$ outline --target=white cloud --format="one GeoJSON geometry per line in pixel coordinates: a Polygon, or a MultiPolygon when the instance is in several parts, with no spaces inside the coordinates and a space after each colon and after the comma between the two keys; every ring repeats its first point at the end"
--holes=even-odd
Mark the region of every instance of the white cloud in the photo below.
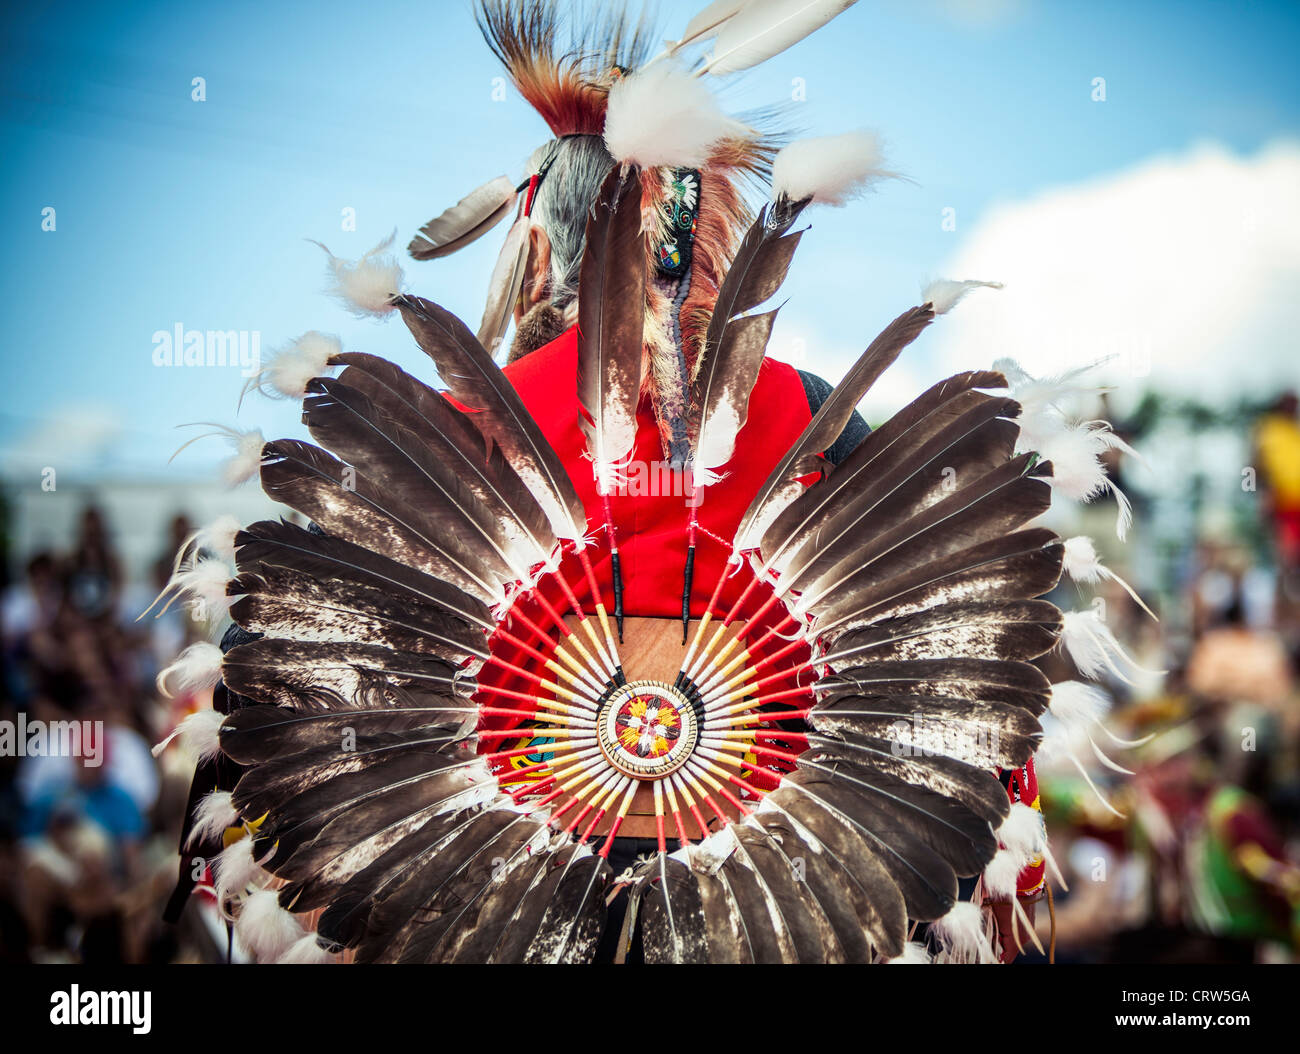
{"type": "Polygon", "coordinates": [[[948,277],[994,279],[1007,283],[1004,291],[973,296],[934,328],[936,361],[943,374],[984,365],[1005,354],[1016,359],[1032,374],[1047,375],[1112,354],[1119,357],[1098,373],[1128,392],[1152,385],[1212,400],[1242,393],[1261,395],[1298,383],[1296,342],[1300,319],[1300,144],[1282,141],[1244,159],[1215,146],[1201,146],[1181,156],[1155,159],[1129,170],[1077,186],[1057,188],[989,212],[941,272],[948,277]]]}

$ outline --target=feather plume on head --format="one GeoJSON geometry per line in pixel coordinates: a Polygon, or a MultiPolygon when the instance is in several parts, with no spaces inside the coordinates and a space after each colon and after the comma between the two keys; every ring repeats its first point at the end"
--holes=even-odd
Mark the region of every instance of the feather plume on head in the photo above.
{"type": "MultiPolygon", "coordinates": [[[[752,126],[758,121],[725,115],[704,83],[672,62],[650,62],[651,48],[661,39],[647,21],[604,8],[568,13],[554,0],[482,0],[476,16],[481,30],[523,99],[538,112],[555,138],[534,151],[520,192],[519,219],[544,230],[551,246],[546,305],[571,326],[577,319],[578,281],[588,213],[609,170],[622,163],[639,168],[645,253],[652,280],[646,282],[641,390],[654,400],[668,449],[671,436],[666,420],[684,413],[690,383],[697,370],[719,286],[751,216],[742,194],[745,181],[766,179],[775,149],[771,136],[752,126]],[[667,216],[683,169],[694,170],[694,241],[687,278],[672,280],[656,275],[662,247],[672,241],[667,216]]],[[[521,287],[527,248],[513,228],[492,283],[484,329],[490,339],[503,334],[521,287]]],[[[485,192],[481,206],[460,224],[471,227],[487,218],[489,200],[485,192]]]]}

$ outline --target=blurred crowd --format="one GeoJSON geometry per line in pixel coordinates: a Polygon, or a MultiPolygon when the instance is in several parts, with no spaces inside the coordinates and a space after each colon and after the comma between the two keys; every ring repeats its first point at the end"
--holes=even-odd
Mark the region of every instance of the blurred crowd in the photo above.
{"type": "Polygon", "coordinates": [[[173,750],[154,758],[150,749],[189,711],[207,699],[163,699],[154,685],[156,673],[184,646],[209,631],[179,605],[156,617],[138,618],[169,577],[176,553],[192,529],[184,516],[174,518],[149,582],[128,582],[103,513],[91,505],[82,513],[76,543],[66,552],[41,551],[27,557],[5,589],[0,614],[3,649],[3,692],[0,721],[21,723],[20,729],[77,721],[81,733],[76,754],[44,752],[26,740],[0,758],[0,962],[131,962],[212,960],[224,952],[224,937],[210,910],[193,912],[180,929],[162,924],[162,909],[176,879],[177,845],[193,765],[173,750]]]}
{"type": "MultiPolygon", "coordinates": [[[[1107,622],[1147,673],[1103,683],[1110,701],[1086,736],[1059,740],[1039,755],[1039,779],[1054,858],[1052,903],[1035,919],[1045,950],[1059,962],[1219,962],[1292,961],[1300,944],[1300,710],[1295,672],[1300,650],[1300,431],[1294,395],[1285,395],[1253,423],[1255,488],[1243,488],[1259,530],[1246,533],[1199,524],[1194,546],[1163,563],[1175,569],[1152,602],[1161,621],[1152,619],[1117,585],[1099,591],[1107,622]]],[[[174,749],[154,757],[150,749],[206,698],[165,698],[155,687],[155,675],[184,645],[217,632],[179,604],[138,618],[165,584],[192,526],[183,515],[160,527],[159,556],[148,581],[128,582],[103,513],[86,507],[75,544],[64,552],[35,552],[11,569],[0,606],[4,669],[0,721],[91,721],[102,738],[93,743],[102,765],[75,756],[0,756],[0,961],[170,962],[223,960],[227,934],[210,898],[200,894],[177,928],[163,925],[161,913],[176,880],[177,844],[193,762],[174,749]]],[[[1095,508],[1081,529],[1097,538],[1113,531],[1113,509],[1095,508]]],[[[1108,564],[1134,583],[1149,580],[1125,553],[1117,547],[1108,564]]],[[[1097,602],[1071,583],[1052,597],[1066,610],[1097,602]]],[[[1076,676],[1062,657],[1052,655],[1046,669],[1053,681],[1076,676]]],[[[1121,480],[1130,467],[1118,461],[1111,468],[1121,480]]]]}
{"type": "MultiPolygon", "coordinates": [[[[1102,591],[1108,623],[1151,676],[1112,677],[1104,684],[1112,704],[1089,736],[1039,756],[1040,784],[1053,853],[1069,890],[1056,889],[1054,919],[1038,919],[1045,943],[1054,933],[1056,961],[1162,963],[1295,961],[1300,947],[1300,695],[1295,674],[1300,656],[1300,422],[1294,393],[1286,393],[1255,419],[1251,429],[1252,461],[1243,474],[1242,500],[1251,503],[1254,523],[1233,528],[1226,517],[1203,516],[1192,545],[1162,561],[1172,570],[1158,603],[1158,626],[1117,585],[1102,591]]],[[[1137,582],[1140,568],[1122,563],[1125,547],[1119,547],[1111,567],[1137,582]]],[[[1082,604],[1063,587],[1056,599],[1064,609],[1082,604]]],[[[1116,464],[1111,471],[1122,479],[1131,466],[1116,464]]],[[[1052,680],[1074,675],[1063,663],[1052,680]]]]}

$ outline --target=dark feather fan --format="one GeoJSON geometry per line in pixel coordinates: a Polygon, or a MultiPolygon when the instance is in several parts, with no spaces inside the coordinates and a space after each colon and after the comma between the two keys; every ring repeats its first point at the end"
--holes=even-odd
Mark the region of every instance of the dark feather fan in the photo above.
{"type": "MultiPolygon", "coordinates": [[[[244,634],[221,656],[206,643],[192,653],[217,663],[231,707],[215,734],[231,797],[212,805],[234,810],[254,855],[246,889],[221,892],[236,915],[251,889],[271,889],[315,951],[379,963],[590,963],[607,945],[651,963],[877,963],[902,957],[919,925],[967,913],[960,880],[1010,872],[1012,799],[998,775],[1029,766],[1054,689],[1035,662],[1059,642],[1066,619],[1044,596],[1061,579],[1064,543],[1038,521],[1052,500],[1052,466],[1021,447],[1021,409],[995,371],[964,372],[929,388],[832,465],[827,457],[867,389],[970,283],[952,283],[889,323],[815,413],[790,417],[778,448],[739,441],[754,399],[775,400],[792,371],[764,363],[777,295],[803,234],[793,225],[822,190],[779,192],[736,245],[749,217],[712,162],[673,177],[672,222],[700,235],[694,270],[669,280],[651,269],[671,165],[614,164],[584,218],[576,335],[578,376],[544,429],[508,376],[463,321],[429,300],[399,294],[390,301],[448,389],[444,394],[372,354],[331,352],[324,364],[342,373],[306,382],[302,420],[318,445],[279,439],[261,449],[262,490],[313,523],[256,522],[235,536],[229,611],[244,634]],[[659,340],[659,302],[672,303],[683,367],[674,396],[671,464],[729,499],[707,525],[688,515],[683,617],[698,627],[671,684],[674,650],[646,619],[620,657],[603,605],[611,584],[622,644],[623,575],[609,500],[636,445],[659,340]],[[701,619],[692,576],[697,531],[727,551],[701,619]],[[586,581],[576,591],[565,576],[578,564],[586,581]]],[[[489,3],[481,22],[517,83],[568,134],[599,134],[608,97],[629,72],[583,74],[588,57],[559,48],[555,5],[489,3]]],[[[519,206],[522,238],[532,221],[505,178],[489,183],[422,228],[409,251],[433,259],[470,243],[519,206]]],[[[631,505],[626,530],[659,546],[639,548],[635,586],[662,591],[663,504],[631,505]]],[[[581,35],[608,56],[644,50],[650,35],[581,35]]],[[[715,145],[731,170],[754,166],[757,140],[715,145]]],[[[496,292],[516,287],[528,245],[509,244],[496,292]]],[[[514,303],[510,294],[491,302],[483,334],[503,332],[514,303]]],[[[697,35],[753,22],[716,10],[697,19],[697,35]]]]}

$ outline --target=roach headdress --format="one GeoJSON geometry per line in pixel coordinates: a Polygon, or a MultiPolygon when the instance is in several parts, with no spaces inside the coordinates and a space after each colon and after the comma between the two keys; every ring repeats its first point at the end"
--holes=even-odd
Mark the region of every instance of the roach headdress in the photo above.
{"type": "Polygon", "coordinates": [[[804,233],[795,226],[806,208],[841,205],[885,173],[874,138],[859,133],[793,142],[773,158],[764,135],[718,108],[704,78],[744,69],[790,46],[848,6],[844,0],[719,0],[655,56],[648,31],[612,15],[565,36],[554,3],[484,3],[478,20],[494,51],[551,131],[524,180],[495,179],[425,226],[410,247],[417,259],[450,254],[514,213],[478,333],[436,302],[411,293],[385,244],[354,263],[328,257],[334,289],[362,314],[401,317],[444,390],[313,331],[286,347],[250,385],[301,402],[309,441],[222,430],[237,448],[232,480],[256,473],[265,492],[310,522],[218,523],[186,544],[164,596],[193,592],[234,621],[223,648],[196,644],[160,675],[160,689],[214,690],[214,703],[178,732],[199,754],[181,875],[199,858],[218,860],[213,886],[252,956],[269,961],[582,962],[596,958],[605,930],[619,924],[619,959],[634,941],[650,962],[985,962],[1017,935],[989,935],[984,901],[1033,893],[1049,855],[1038,816],[1032,758],[1046,710],[1095,723],[1085,691],[1051,685],[1033,661],[1062,642],[1085,674],[1128,668],[1113,634],[1044,600],[1067,568],[1082,582],[1108,575],[1087,539],[1062,540],[1036,522],[1062,490],[1045,450],[1062,450],[1090,497],[1107,487],[1098,454],[1121,442],[1096,421],[1072,426],[1059,412],[1056,387],[1012,369],[962,372],[917,395],[834,466],[825,455],[876,378],[979,282],[939,282],[882,330],[814,414],[795,370],[765,357],[776,297],[804,233]],[[573,329],[503,370],[495,359],[529,266],[532,223],[553,225],[552,304],[573,329]],[[638,469],[662,457],[679,491],[637,491],[638,469]],[[740,195],[744,179],[770,177],[766,203],[751,216],[740,195]],[[577,213],[547,205],[586,180],[577,213]],[[629,829],[657,847],[638,861],[629,829]],[[686,555],[678,640],[676,581],[686,555]],[[926,922],[928,949],[908,940],[926,922]]]}

